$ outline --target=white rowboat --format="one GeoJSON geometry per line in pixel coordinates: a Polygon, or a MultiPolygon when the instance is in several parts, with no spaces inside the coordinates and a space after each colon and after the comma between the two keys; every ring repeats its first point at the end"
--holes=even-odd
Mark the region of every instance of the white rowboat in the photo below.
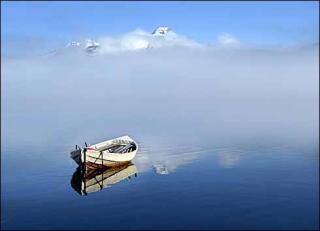
{"type": "Polygon", "coordinates": [[[135,156],[138,150],[138,146],[136,142],[128,136],[124,136],[109,140],[99,143],[82,148],[76,146],[76,150],[71,152],[71,158],[75,160],[76,163],[80,165],[82,164],[95,165],[114,166],[123,164],[128,162],[132,160],[135,156]]]}

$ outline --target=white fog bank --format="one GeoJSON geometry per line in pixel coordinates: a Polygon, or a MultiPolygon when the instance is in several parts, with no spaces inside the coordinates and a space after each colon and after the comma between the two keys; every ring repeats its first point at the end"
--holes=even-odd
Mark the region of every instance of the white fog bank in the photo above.
{"type": "Polygon", "coordinates": [[[318,46],[306,48],[281,50],[226,49],[183,47],[176,47],[92,56],[76,53],[72,53],[44,58],[24,59],[16,59],[2,58],[2,131],[4,144],[16,143],[38,145],[66,142],[72,144],[95,141],[124,134],[131,135],[149,147],[154,142],[174,143],[178,142],[190,145],[195,142],[200,148],[205,146],[213,147],[225,144],[235,144],[245,142],[259,143],[284,141],[293,143],[308,142],[318,145],[318,129],[319,61],[318,46]]]}

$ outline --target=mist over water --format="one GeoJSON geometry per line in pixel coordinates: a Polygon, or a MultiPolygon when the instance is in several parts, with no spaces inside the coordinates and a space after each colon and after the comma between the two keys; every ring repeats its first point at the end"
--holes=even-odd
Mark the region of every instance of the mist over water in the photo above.
{"type": "Polygon", "coordinates": [[[125,133],[141,136],[159,136],[168,141],[175,138],[184,142],[193,137],[211,136],[210,143],[230,142],[230,138],[243,141],[258,138],[278,140],[287,139],[316,142],[317,138],[318,116],[318,53],[317,48],[286,50],[211,49],[173,48],[93,56],[69,54],[45,58],[23,59],[4,59],[2,74],[3,94],[3,123],[6,134],[7,142],[29,142],[40,139],[50,142],[56,139],[57,130],[71,135],[63,138],[79,142],[85,140],[95,140],[105,136],[112,136],[125,133]],[[19,134],[11,133],[19,128],[19,134]],[[74,128],[79,137],[74,137],[74,128]],[[84,128],[83,134],[79,133],[84,128]]]}
{"type": "MultiPolygon", "coordinates": [[[[238,182],[245,182],[243,187],[258,190],[256,195],[264,195],[252,173],[255,168],[259,169],[261,178],[267,177],[266,184],[280,194],[293,187],[288,179],[296,177],[298,188],[306,187],[309,193],[305,203],[314,202],[316,188],[309,182],[315,182],[319,151],[318,134],[319,130],[319,45],[313,47],[278,49],[227,48],[210,47],[206,48],[176,47],[104,54],[92,56],[81,53],[66,53],[48,57],[20,58],[2,58],[2,129],[2,163],[4,182],[8,186],[5,192],[10,192],[17,197],[18,191],[13,186],[11,177],[22,175],[26,170],[41,182],[40,172],[52,180],[47,184],[54,188],[56,176],[61,180],[70,176],[74,165],[68,157],[75,144],[94,143],[118,136],[129,135],[139,143],[140,149],[134,161],[139,172],[144,174],[134,182],[131,190],[138,190],[138,186],[151,177],[150,170],[161,175],[176,173],[172,178],[166,178],[169,185],[179,182],[190,182],[182,175],[191,176],[191,168],[205,178],[190,183],[205,185],[200,198],[209,198],[205,190],[211,190],[210,184],[203,179],[215,181],[215,198],[220,198],[224,189],[232,201],[235,197],[219,179],[225,179],[225,184],[236,184],[228,174],[233,173],[243,177],[238,182]],[[199,173],[197,169],[209,169],[206,159],[216,167],[217,178],[209,172],[199,173]],[[272,169],[278,175],[274,178],[267,174],[272,169]],[[277,178],[288,180],[288,188],[283,188],[285,184],[277,178]],[[184,166],[190,166],[190,170],[183,168],[182,173],[177,170],[184,166]],[[300,178],[295,175],[295,170],[300,172],[300,178]],[[20,168],[13,170],[12,165],[20,168]]],[[[243,205],[239,202],[233,221],[221,219],[222,223],[210,224],[205,214],[193,224],[206,224],[210,227],[222,227],[226,224],[240,224],[236,217],[243,213],[243,205]]],[[[307,213],[313,224],[308,220],[304,223],[313,227],[318,223],[315,204],[307,213]]],[[[127,189],[123,185],[110,190],[109,197],[118,199],[115,193],[119,189],[124,196],[127,189]]],[[[152,227],[147,223],[136,223],[132,220],[133,227],[152,227]]],[[[109,222],[110,228],[127,228],[128,226],[109,222]]],[[[300,194],[296,194],[284,201],[278,200],[280,204],[295,200],[300,194]]],[[[258,208],[268,206],[260,203],[264,197],[257,196],[258,208]]],[[[152,199],[160,194],[152,194],[152,186],[146,193],[152,199]]],[[[49,222],[39,225],[43,227],[61,227],[53,224],[49,222]]],[[[62,196],[66,194],[60,186],[58,199],[63,201],[62,196]]],[[[249,194],[243,189],[242,199],[247,202],[249,194]]],[[[190,194],[180,194],[186,200],[194,192],[190,187],[190,194]]],[[[102,220],[98,218],[97,227],[106,227],[102,220]]],[[[135,199],[152,210],[150,203],[135,199]]],[[[291,224],[292,218],[299,215],[295,214],[282,224],[291,224]]],[[[7,202],[13,203],[14,197],[7,194],[7,202]]],[[[7,226],[17,228],[8,217],[7,226]]],[[[68,190],[66,198],[76,203],[68,190]]],[[[92,201],[78,206],[90,206],[97,203],[92,201]]],[[[25,188],[31,188],[32,184],[23,183],[25,188]]],[[[223,209],[216,217],[228,212],[223,209]]],[[[158,180],[159,186],[165,184],[163,180],[158,180]]],[[[81,227],[88,228],[88,224],[83,222],[81,227]]],[[[44,202],[46,197],[37,194],[44,202]]],[[[137,210],[137,214],[144,215],[143,211],[137,210]]],[[[295,208],[305,208],[300,203],[295,208]]],[[[172,223],[170,227],[182,228],[172,223]]],[[[189,223],[181,219],[179,224],[189,223]]],[[[112,218],[117,219],[117,215],[113,213],[112,218]]],[[[217,206],[213,200],[211,206],[217,206]]],[[[127,206],[134,206],[131,201],[127,206]]],[[[247,218],[253,217],[252,212],[247,218]]],[[[198,201],[199,207],[203,201],[198,201]]]]}

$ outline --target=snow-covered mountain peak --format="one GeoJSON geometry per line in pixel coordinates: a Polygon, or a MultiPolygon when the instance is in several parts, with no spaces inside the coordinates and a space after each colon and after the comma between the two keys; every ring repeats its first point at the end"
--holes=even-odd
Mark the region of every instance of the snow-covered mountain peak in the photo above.
{"type": "Polygon", "coordinates": [[[87,52],[91,52],[89,53],[96,51],[100,46],[100,44],[94,40],[92,39],[86,39],[86,40],[82,42],[74,41],[67,43],[66,47],[69,48],[81,48],[85,50],[87,52]]]}
{"type": "Polygon", "coordinates": [[[157,36],[165,36],[169,31],[173,31],[168,27],[159,27],[153,31],[152,35],[157,36]]]}
{"type": "Polygon", "coordinates": [[[80,42],[73,41],[68,43],[67,43],[66,47],[79,47],[81,45],[80,42]]]}
{"type": "Polygon", "coordinates": [[[87,39],[85,42],[85,48],[87,52],[93,52],[97,50],[100,46],[100,44],[92,39],[87,39]]]}

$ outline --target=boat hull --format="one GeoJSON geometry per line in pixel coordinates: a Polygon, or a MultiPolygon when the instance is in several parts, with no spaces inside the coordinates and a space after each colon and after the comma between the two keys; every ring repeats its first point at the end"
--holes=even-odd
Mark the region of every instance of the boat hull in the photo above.
{"type": "Polygon", "coordinates": [[[121,153],[102,153],[92,152],[87,152],[85,158],[85,163],[89,163],[97,165],[111,166],[115,166],[127,163],[131,161],[135,156],[137,151],[133,151],[133,152],[123,154],[121,153]]]}
{"type": "Polygon", "coordinates": [[[124,137],[119,137],[115,139],[102,142],[82,149],[78,149],[71,152],[71,157],[78,165],[85,164],[89,166],[89,167],[101,165],[106,166],[118,166],[130,162],[135,156],[138,150],[138,146],[131,138],[127,136],[122,136],[124,137]],[[125,153],[109,152],[106,148],[107,146],[119,144],[123,145],[134,142],[135,149],[125,153]]]}

